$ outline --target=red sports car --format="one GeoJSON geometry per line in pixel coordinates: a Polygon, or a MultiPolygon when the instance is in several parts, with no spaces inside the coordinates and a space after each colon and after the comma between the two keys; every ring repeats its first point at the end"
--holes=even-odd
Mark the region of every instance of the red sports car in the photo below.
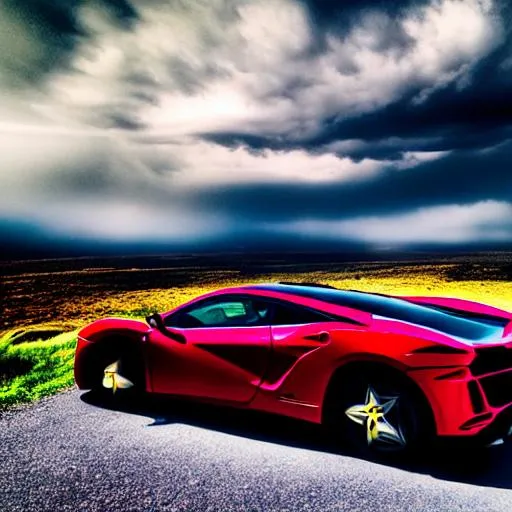
{"type": "Polygon", "coordinates": [[[185,397],[285,415],[330,426],[353,445],[372,451],[401,451],[416,447],[430,436],[477,436],[499,442],[512,432],[512,314],[490,306],[464,300],[428,297],[399,297],[337,289],[324,285],[300,283],[255,284],[225,289],[204,295],[166,313],[148,316],[147,322],[110,318],[97,321],[80,330],[75,359],[75,380],[81,389],[106,388],[116,396],[134,390],[185,397]]]}

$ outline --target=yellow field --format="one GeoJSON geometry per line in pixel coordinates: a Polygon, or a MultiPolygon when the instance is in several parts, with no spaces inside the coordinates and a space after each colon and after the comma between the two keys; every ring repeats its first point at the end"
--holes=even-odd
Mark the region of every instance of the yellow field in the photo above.
{"type": "Polygon", "coordinates": [[[5,307],[0,332],[26,328],[69,331],[106,316],[126,316],[143,318],[154,311],[164,312],[202,294],[219,288],[253,283],[287,281],[324,283],[343,289],[351,289],[388,294],[456,297],[486,303],[512,312],[512,283],[510,279],[510,258],[503,263],[485,262],[474,263],[428,262],[378,262],[338,264],[316,264],[314,271],[303,272],[297,265],[285,264],[275,270],[249,271],[209,268],[204,266],[114,269],[75,269],[53,272],[22,272],[8,276],[5,280],[5,307]]]}
{"type": "Polygon", "coordinates": [[[349,289],[397,295],[411,296],[418,295],[454,297],[486,303],[512,312],[512,283],[504,281],[483,280],[479,281],[451,281],[441,278],[438,272],[419,272],[416,267],[414,270],[397,270],[397,276],[389,277],[389,270],[372,272],[361,277],[356,273],[341,273],[322,272],[291,274],[271,274],[250,279],[233,278],[220,280],[213,284],[193,285],[176,288],[112,293],[99,299],[90,298],[78,304],[69,302],[61,312],[63,318],[76,317],[78,307],[82,312],[83,321],[102,317],[115,315],[126,316],[143,316],[153,311],[164,312],[200,295],[219,288],[261,282],[293,281],[298,282],[315,282],[332,285],[338,288],[349,289]]]}

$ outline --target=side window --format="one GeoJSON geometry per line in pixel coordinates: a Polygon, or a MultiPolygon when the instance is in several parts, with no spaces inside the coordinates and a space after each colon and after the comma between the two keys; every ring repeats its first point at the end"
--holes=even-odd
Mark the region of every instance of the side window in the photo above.
{"type": "Polygon", "coordinates": [[[326,322],[333,320],[326,315],[303,307],[284,304],[275,304],[274,309],[274,313],[272,321],[272,325],[297,325],[313,323],[326,322]]]}
{"type": "Polygon", "coordinates": [[[215,300],[201,303],[175,315],[166,319],[166,326],[170,327],[187,328],[214,327],[235,327],[265,325],[269,325],[269,309],[268,304],[258,300],[244,299],[215,300]]]}

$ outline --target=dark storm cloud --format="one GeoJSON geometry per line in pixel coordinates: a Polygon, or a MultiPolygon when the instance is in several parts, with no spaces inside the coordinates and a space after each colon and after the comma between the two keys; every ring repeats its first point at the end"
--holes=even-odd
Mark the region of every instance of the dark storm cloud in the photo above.
{"type": "Polygon", "coordinates": [[[20,36],[11,51],[0,55],[0,86],[16,93],[18,85],[33,86],[36,113],[48,114],[49,125],[41,128],[12,115],[0,128],[15,133],[0,146],[11,159],[0,189],[8,190],[3,211],[11,226],[36,225],[44,235],[119,243],[145,241],[224,245],[249,238],[256,248],[266,244],[307,246],[312,239],[350,244],[382,243],[379,219],[386,219],[385,234],[400,231],[397,241],[478,242],[484,230],[492,243],[512,239],[510,219],[512,208],[512,47],[510,7],[506,1],[491,10],[485,0],[322,1],[296,0],[169,1],[165,2],[114,0],[6,0],[0,7],[0,42],[6,48],[3,13],[20,36]],[[446,231],[443,216],[453,213],[458,221],[446,231]],[[41,141],[40,129],[49,137],[41,141]],[[24,129],[35,138],[24,137],[24,129]]]}
{"type": "Polygon", "coordinates": [[[338,114],[324,119],[315,135],[306,139],[298,140],[290,136],[272,137],[231,132],[220,132],[202,135],[205,139],[231,147],[244,146],[260,152],[265,149],[282,150],[305,148],[312,152],[321,150],[335,142],[357,139],[363,142],[360,147],[350,148],[345,147],[339,152],[340,156],[350,156],[357,160],[362,158],[395,159],[404,151],[445,151],[455,149],[484,148],[498,144],[512,137],[512,30],[503,45],[477,65],[471,74],[467,84],[454,83],[435,91],[423,101],[416,101],[420,88],[416,88],[398,100],[383,108],[340,120],[338,114]]]}
{"type": "Polygon", "coordinates": [[[416,208],[454,204],[467,204],[489,199],[510,202],[512,198],[512,173],[509,168],[512,157],[512,141],[490,152],[460,151],[439,160],[421,165],[411,170],[398,171],[392,168],[373,179],[339,184],[293,184],[241,185],[236,187],[212,189],[197,199],[217,211],[236,212],[237,218],[254,219],[270,222],[276,219],[286,221],[304,218],[327,219],[347,219],[352,217],[390,214],[405,212],[416,208]]]}
{"type": "MultiPolygon", "coordinates": [[[[68,65],[77,44],[90,36],[81,20],[79,13],[80,8],[87,4],[89,0],[4,0],[0,6],[0,14],[6,24],[4,28],[2,55],[0,59],[0,75],[9,80],[7,84],[16,87],[20,84],[36,85],[51,72],[64,68],[68,65]],[[15,40],[13,44],[9,31],[20,32],[19,38],[24,39],[22,44],[15,40]]],[[[138,19],[137,12],[129,0],[98,0],[90,4],[103,8],[112,24],[129,30],[138,19]]]]}
{"type": "Polygon", "coordinates": [[[320,133],[305,144],[311,148],[322,146],[339,140],[358,139],[369,141],[376,141],[390,137],[415,138],[421,137],[428,138],[436,137],[441,141],[437,144],[429,145],[430,150],[443,150],[470,147],[485,147],[497,144],[510,137],[510,131],[512,120],[512,68],[504,70],[502,64],[509,53],[508,43],[478,65],[471,78],[468,85],[461,89],[456,84],[448,86],[432,95],[424,101],[419,103],[413,101],[413,94],[380,110],[342,121],[331,120],[326,122],[320,133]]]}
{"type": "Polygon", "coordinates": [[[59,68],[65,65],[71,55],[78,39],[85,35],[76,16],[76,10],[80,2],[77,0],[49,1],[33,1],[20,2],[16,0],[5,0],[0,7],[0,16],[9,23],[4,29],[4,37],[9,36],[8,31],[18,32],[25,31],[29,33],[32,41],[27,40],[27,46],[18,51],[19,43],[8,39],[3,41],[2,55],[0,59],[0,74],[13,85],[17,86],[21,83],[36,83],[51,70],[59,68]]]}
{"type": "MultiPolygon", "coordinates": [[[[306,137],[292,133],[285,133],[277,136],[254,133],[219,130],[214,133],[203,133],[204,139],[233,148],[242,146],[252,151],[306,149],[311,152],[330,151],[359,160],[363,158],[398,159],[405,151],[447,151],[457,149],[484,148],[498,144],[510,138],[512,122],[512,27],[505,23],[503,39],[500,45],[474,65],[464,77],[430,90],[420,81],[414,84],[392,103],[361,113],[334,112],[318,120],[318,130],[306,137]],[[333,143],[358,139],[359,144],[341,145],[339,151],[333,143]]],[[[404,51],[411,43],[410,37],[405,34],[399,21],[410,9],[424,6],[430,3],[426,1],[412,1],[390,2],[365,0],[349,2],[323,1],[305,1],[318,39],[336,31],[341,38],[350,28],[364,28],[365,13],[387,13],[385,16],[370,19],[374,26],[380,28],[372,33],[378,36],[371,41],[372,49],[380,53],[404,51]]],[[[273,93],[292,99],[307,88],[315,77],[310,77],[303,82],[289,83],[285,89],[273,93]]],[[[506,20],[512,18],[512,5],[506,2],[495,4],[494,14],[506,20]]],[[[337,69],[340,74],[358,72],[356,64],[350,69],[350,59],[344,61],[347,69],[337,69]]],[[[324,50],[321,44],[315,48],[320,52],[324,50]]]]}
{"type": "Polygon", "coordinates": [[[353,0],[349,2],[345,2],[334,0],[301,0],[307,9],[312,23],[316,41],[314,48],[319,49],[324,48],[326,35],[331,34],[342,36],[351,28],[360,23],[362,16],[375,13],[385,13],[389,16],[380,20],[383,25],[379,33],[379,38],[375,40],[373,49],[385,51],[390,49],[399,50],[411,44],[411,40],[397,21],[406,13],[408,9],[421,7],[429,4],[429,0],[401,0],[390,2],[386,0],[353,0]]]}
{"type": "Polygon", "coordinates": [[[343,24],[353,22],[353,18],[357,16],[362,12],[370,10],[378,10],[387,12],[394,17],[400,15],[408,8],[428,5],[428,0],[399,0],[391,2],[387,0],[352,0],[349,2],[345,2],[337,0],[302,0],[302,2],[308,9],[312,18],[318,26],[324,28],[338,27],[343,24]]]}
{"type": "Polygon", "coordinates": [[[106,8],[111,14],[113,21],[124,28],[129,29],[133,27],[133,25],[139,18],[137,10],[135,6],[137,2],[132,2],[129,0],[100,0],[100,3],[104,4],[106,8]]]}

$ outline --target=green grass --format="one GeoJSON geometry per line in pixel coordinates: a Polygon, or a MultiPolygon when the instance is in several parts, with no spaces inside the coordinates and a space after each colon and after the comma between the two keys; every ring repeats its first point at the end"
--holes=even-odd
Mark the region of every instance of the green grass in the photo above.
{"type": "MultiPolygon", "coordinates": [[[[63,333],[46,340],[19,342],[15,341],[20,338],[20,330],[8,333],[0,338],[0,410],[18,404],[30,402],[55,393],[72,386],[74,382],[73,373],[73,361],[76,342],[76,331],[63,333]]],[[[31,338],[33,339],[37,330],[31,329],[31,338]]]]}

